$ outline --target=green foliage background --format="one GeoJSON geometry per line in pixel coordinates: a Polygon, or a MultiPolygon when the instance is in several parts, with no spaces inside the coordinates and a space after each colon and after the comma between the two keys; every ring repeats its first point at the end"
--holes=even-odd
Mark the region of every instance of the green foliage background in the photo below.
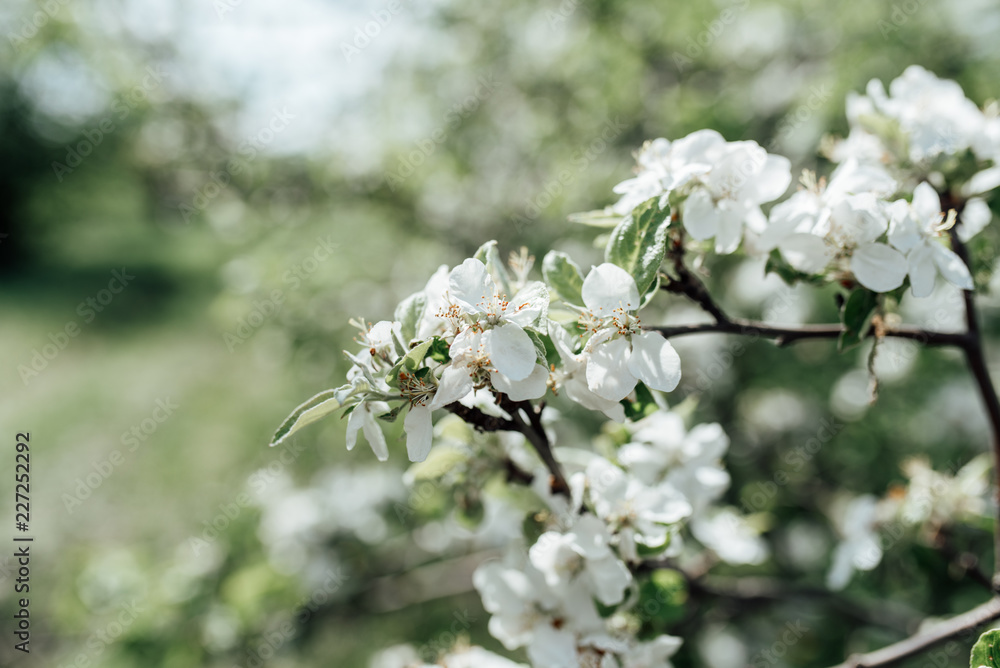
{"type": "MultiPolygon", "coordinates": [[[[592,230],[566,222],[567,214],[611,204],[611,187],[630,173],[633,151],[646,139],[714,127],[730,140],[753,139],[791,157],[796,168],[829,169],[815,152],[824,132],[844,133],[843,96],[875,77],[888,81],[914,62],[958,81],[978,104],[1000,94],[1000,13],[992,3],[970,1],[669,3],[554,0],[468,4],[445,0],[421,7],[406,4],[373,42],[347,63],[337,47],[314,56],[332,76],[314,85],[344,100],[335,113],[310,119],[325,130],[300,151],[263,151],[187,221],[183,210],[240,149],[233,125],[245,101],[188,90],[176,78],[135,103],[77,168],[59,178],[52,168],[111,112],[106,106],[83,118],[52,115],[26,82],[37,63],[53,55],[99,75],[109,99],[124,99],[152,64],[172,67],[192,57],[190,38],[167,29],[154,38],[100,28],[100,10],[77,2],[60,5],[31,39],[12,38],[42,7],[28,2],[5,9],[0,80],[0,388],[4,449],[11,462],[15,431],[32,432],[32,657],[16,656],[7,633],[0,649],[2,665],[126,667],[240,666],[316,592],[315,585],[272,565],[258,535],[259,510],[236,503],[258,472],[279,460],[265,446],[274,428],[301,399],[340,383],[347,367],[340,351],[352,345],[348,317],[384,318],[440,264],[455,264],[493,237],[503,249],[564,250],[584,267],[600,258],[592,230]],[[82,332],[26,383],[19,370],[72,320],[82,332]],[[88,323],[77,309],[123,267],[136,278],[88,323]],[[132,451],[121,438],[167,397],[180,407],[132,451]],[[77,506],[65,499],[117,449],[125,461],[77,506]],[[281,306],[235,345],[225,337],[279,290],[281,306]],[[240,512],[204,551],[191,541],[233,503],[240,512]],[[113,643],[98,640],[133,599],[144,610],[113,643]],[[401,166],[439,128],[446,128],[412,176],[391,183],[401,166]],[[347,95],[337,87],[366,61],[367,93],[347,95]],[[313,272],[307,259],[323,244],[336,248],[313,272]]],[[[730,503],[761,510],[776,557],[769,566],[739,572],[821,585],[829,549],[812,561],[794,556],[803,535],[822,548],[837,540],[823,510],[841,490],[880,495],[901,480],[900,459],[922,452],[940,469],[956,468],[988,447],[985,425],[968,376],[954,350],[920,352],[907,376],[883,383],[878,402],[848,419],[831,397],[846,372],[864,368],[865,350],[838,355],[831,341],[786,348],[718,340],[708,348],[679,343],[697,421],[719,420],[732,438],[730,503]],[[800,465],[791,455],[830,423],[837,434],[800,465]],[[780,470],[790,478],[758,506],[754,495],[780,470]]],[[[957,613],[985,599],[930,546],[906,541],[890,549],[878,570],[858,575],[842,595],[742,602],[706,599],[663,616],[664,628],[687,638],[676,665],[760,665],[791,621],[809,631],[770,665],[824,665],[902,637],[924,616],[957,613]],[[721,628],[743,640],[748,654],[732,664],[697,649],[715,643],[721,628]],[[871,606],[871,626],[849,611],[871,606]]],[[[399,539],[419,518],[392,519],[389,538],[375,545],[341,533],[326,546],[350,577],[280,644],[266,666],[365,666],[373,651],[399,641],[425,645],[445,637],[457,611],[471,612],[470,640],[496,649],[466,571],[453,570],[443,597],[409,588],[403,573],[417,561],[399,539]]],[[[346,454],[342,423],[332,420],[296,436],[299,453],[281,472],[304,486],[320,471],[375,463],[366,446],[346,454]]],[[[728,259],[711,266],[713,289],[733,312],[759,316],[764,295],[746,294],[739,263],[728,259]]],[[[792,310],[819,322],[837,319],[832,293],[794,293],[792,310]]],[[[953,539],[992,567],[990,526],[960,528],[953,539]]],[[[988,293],[998,233],[990,228],[977,243],[977,280],[988,293]]],[[[996,301],[984,298],[990,360],[998,360],[996,301]]],[[[15,609],[11,577],[0,572],[0,618],[9,620],[15,609]]],[[[692,314],[670,297],[658,317],[674,322],[692,314]]],[[[390,428],[391,471],[404,467],[406,452],[390,428]]],[[[0,479],[4,519],[12,515],[12,475],[0,479]]],[[[964,665],[972,637],[950,661],[964,665]]],[[[417,514],[434,516],[436,500],[417,514]]]]}

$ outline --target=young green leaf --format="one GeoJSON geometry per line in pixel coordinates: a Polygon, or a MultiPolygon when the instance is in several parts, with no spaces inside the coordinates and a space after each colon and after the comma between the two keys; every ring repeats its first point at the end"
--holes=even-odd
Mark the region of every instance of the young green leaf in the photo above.
{"type": "Polygon", "coordinates": [[[655,280],[665,253],[667,229],[669,222],[669,209],[660,209],[655,200],[651,199],[635,209],[631,215],[623,219],[612,232],[606,250],[605,257],[606,261],[615,264],[629,272],[635,280],[640,294],[644,294],[648,288],[655,280]]]}
{"type": "Polygon", "coordinates": [[[542,269],[544,280],[562,301],[570,304],[579,305],[583,304],[581,293],[584,278],[579,267],[567,254],[557,251],[550,251],[543,260],[542,269]]]}
{"type": "Polygon", "coordinates": [[[336,389],[332,389],[319,393],[297,407],[285,420],[274,434],[270,443],[271,448],[276,446],[304,427],[323,418],[342,407],[342,399],[344,387],[336,389]]]}
{"type": "Polygon", "coordinates": [[[990,630],[983,633],[972,649],[970,659],[970,668],[979,668],[984,665],[987,668],[1000,668],[1000,630],[990,630]]]}
{"type": "Polygon", "coordinates": [[[838,347],[840,351],[845,351],[861,343],[870,330],[872,319],[878,306],[878,295],[864,288],[857,288],[849,296],[841,312],[841,321],[845,328],[838,340],[838,347]]]}
{"type": "Polygon", "coordinates": [[[423,292],[416,292],[405,299],[396,307],[393,318],[401,324],[401,333],[405,343],[407,343],[415,338],[418,324],[424,313],[426,306],[426,298],[423,292]]]}
{"type": "Polygon", "coordinates": [[[482,245],[476,252],[473,257],[483,262],[486,267],[488,272],[505,295],[513,295],[511,280],[510,275],[500,255],[498,248],[498,244],[494,239],[482,245]]]}

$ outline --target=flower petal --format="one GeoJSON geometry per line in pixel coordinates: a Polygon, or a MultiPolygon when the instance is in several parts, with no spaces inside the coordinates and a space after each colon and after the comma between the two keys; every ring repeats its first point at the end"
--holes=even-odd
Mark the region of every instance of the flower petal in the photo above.
{"type": "Polygon", "coordinates": [[[485,264],[476,258],[469,258],[450,272],[448,282],[448,290],[452,300],[465,310],[472,313],[482,313],[485,309],[485,302],[492,299],[495,293],[495,285],[488,273],[485,264]]]}
{"type": "Polygon", "coordinates": [[[742,238],[743,224],[747,212],[743,206],[730,200],[721,200],[717,208],[718,218],[718,227],[715,242],[715,251],[720,254],[729,254],[737,249],[742,238]]]}
{"type": "Polygon", "coordinates": [[[528,377],[534,369],[537,357],[537,352],[530,338],[521,327],[512,323],[486,331],[483,336],[485,350],[493,366],[501,373],[505,375],[511,380],[519,381],[528,377]]]}
{"type": "Polygon", "coordinates": [[[596,315],[600,317],[609,317],[614,309],[636,310],[640,303],[640,298],[635,281],[631,275],[620,267],[611,263],[603,263],[592,268],[583,282],[582,295],[586,307],[596,315]]]}
{"type": "Polygon", "coordinates": [[[907,265],[906,258],[898,251],[885,244],[879,243],[867,243],[856,248],[850,262],[851,269],[859,283],[865,287],[876,292],[887,292],[899,287],[905,278],[907,271],[907,265]]]}
{"type": "Polygon", "coordinates": [[[962,212],[959,217],[961,223],[957,230],[958,236],[963,242],[967,242],[985,228],[992,221],[992,212],[990,208],[982,198],[975,197],[968,200],[962,212]]]}
{"type": "Polygon", "coordinates": [[[628,370],[629,342],[623,338],[617,338],[597,345],[588,357],[586,374],[589,388],[602,398],[614,401],[621,401],[635,386],[637,381],[635,376],[628,370]]]}
{"type": "Polygon", "coordinates": [[[778,245],[782,256],[795,270],[808,274],[816,274],[822,272],[833,258],[830,249],[821,237],[806,233],[792,234],[778,245]]]}
{"type": "Polygon", "coordinates": [[[388,451],[385,437],[374,415],[367,410],[364,410],[366,417],[363,421],[362,426],[363,432],[372,450],[379,461],[387,461],[388,457],[388,451]]]}
{"type": "Polygon", "coordinates": [[[973,290],[974,286],[972,277],[968,268],[958,255],[951,250],[938,244],[931,244],[933,261],[941,275],[952,284],[964,290],[973,290]]]}
{"type": "Polygon", "coordinates": [[[912,250],[907,257],[912,292],[915,297],[928,297],[933,291],[937,272],[934,261],[932,248],[929,244],[925,243],[912,250]]]}
{"type": "Polygon", "coordinates": [[[536,364],[533,370],[525,379],[518,381],[512,381],[502,373],[492,374],[491,381],[494,389],[507,395],[514,401],[521,401],[541,398],[546,392],[549,375],[548,370],[540,364],[536,364]]]}
{"type": "Polygon", "coordinates": [[[915,187],[911,206],[918,220],[922,226],[930,221],[935,221],[940,217],[941,209],[940,199],[937,193],[931,185],[925,182],[922,182],[915,187]]]}
{"type": "Polygon", "coordinates": [[[681,364],[679,356],[668,341],[658,332],[649,331],[631,336],[631,352],[627,364],[629,372],[653,389],[668,392],[676,389],[681,377],[681,364]]]}
{"type": "Polygon", "coordinates": [[[463,398],[473,390],[473,382],[467,367],[451,365],[444,369],[436,392],[433,399],[429,405],[431,409],[441,408],[463,398]]]}
{"type": "Polygon", "coordinates": [[[705,240],[711,238],[717,233],[719,225],[719,216],[712,198],[707,189],[699,188],[691,193],[683,205],[682,214],[682,221],[685,229],[695,240],[705,240]]]}
{"type": "Polygon", "coordinates": [[[410,408],[404,420],[404,430],[406,434],[406,443],[409,460],[413,462],[420,462],[425,460],[431,448],[432,442],[432,412],[429,407],[417,405],[410,408]]]}
{"type": "Polygon", "coordinates": [[[539,281],[530,281],[513,297],[504,313],[504,320],[520,325],[522,327],[527,327],[545,313],[549,303],[549,292],[545,284],[539,281]]]}

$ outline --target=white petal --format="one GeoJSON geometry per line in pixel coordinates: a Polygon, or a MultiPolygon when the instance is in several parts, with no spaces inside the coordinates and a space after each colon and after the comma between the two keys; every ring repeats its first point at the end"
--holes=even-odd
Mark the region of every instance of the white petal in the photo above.
{"type": "Polygon", "coordinates": [[[918,220],[922,223],[937,219],[941,211],[940,199],[937,193],[931,185],[925,182],[922,182],[914,188],[913,199],[911,205],[918,220]]]}
{"type": "Polygon", "coordinates": [[[557,629],[546,623],[540,623],[535,627],[532,639],[527,649],[529,659],[534,666],[544,666],[548,668],[578,668],[579,662],[577,655],[575,636],[572,632],[566,629],[557,629]]]}
{"type": "Polygon", "coordinates": [[[484,333],[484,344],[485,350],[493,366],[511,380],[524,380],[534,369],[537,357],[537,352],[530,338],[520,326],[510,323],[488,331],[484,333]]]}
{"type": "Polygon", "coordinates": [[[927,297],[933,292],[937,271],[935,265],[931,246],[925,243],[912,250],[907,257],[912,292],[915,297],[927,297]]]}
{"type": "Polygon", "coordinates": [[[992,221],[992,213],[989,207],[983,199],[979,198],[971,198],[967,202],[959,218],[962,224],[957,228],[958,237],[964,242],[967,242],[986,227],[992,221]]]}
{"type": "Polygon", "coordinates": [[[473,258],[468,258],[460,265],[454,268],[449,275],[448,288],[452,300],[468,312],[479,313],[484,311],[484,303],[492,299],[495,292],[495,285],[488,273],[485,266],[480,260],[473,258]]]}
{"type": "Polygon", "coordinates": [[[741,191],[741,196],[751,200],[756,204],[766,203],[778,198],[785,192],[791,182],[791,163],[786,157],[768,154],[766,159],[759,173],[749,178],[747,184],[741,191]]]}
{"type": "Polygon", "coordinates": [[[595,597],[604,605],[614,605],[623,602],[625,592],[631,582],[631,573],[623,562],[613,555],[601,559],[587,561],[587,571],[593,584],[595,597]]]}
{"type": "Polygon", "coordinates": [[[514,401],[521,401],[541,398],[546,392],[549,375],[548,370],[540,364],[536,364],[533,371],[525,379],[518,381],[512,381],[501,373],[492,374],[491,383],[496,390],[507,395],[514,401]]]}
{"type": "Polygon", "coordinates": [[[807,274],[816,274],[822,272],[832,259],[830,249],[822,238],[813,234],[801,233],[792,235],[780,243],[778,247],[783,258],[796,270],[807,274]]]}
{"type": "Polygon", "coordinates": [[[388,451],[385,437],[374,415],[370,412],[366,410],[364,412],[366,416],[362,423],[363,432],[379,462],[388,460],[388,451]]]}
{"type": "Polygon", "coordinates": [[[1000,166],[993,166],[974,175],[962,189],[963,194],[968,195],[982,194],[999,186],[1000,186],[1000,166]]]}
{"type": "Polygon", "coordinates": [[[596,315],[603,317],[609,317],[614,309],[636,310],[639,306],[639,295],[635,281],[630,274],[620,267],[611,263],[602,263],[601,265],[593,267],[583,282],[582,295],[586,307],[596,315]]]}
{"type": "Polygon", "coordinates": [[[668,341],[660,333],[648,331],[631,337],[631,354],[628,359],[628,371],[652,389],[668,392],[676,389],[681,377],[681,364],[679,356],[668,341]]]}
{"type": "Polygon", "coordinates": [[[719,225],[719,215],[709,192],[703,188],[699,188],[688,197],[683,206],[682,219],[683,224],[688,233],[696,240],[703,240],[711,238],[717,233],[719,225]]]}
{"type": "Polygon", "coordinates": [[[729,254],[737,249],[742,238],[743,224],[746,211],[742,206],[730,200],[721,200],[717,209],[718,215],[718,228],[716,234],[715,251],[720,254],[729,254]]]}
{"type": "Polygon", "coordinates": [[[974,284],[969,269],[956,253],[938,244],[932,244],[933,260],[938,270],[944,278],[954,285],[964,290],[974,290],[974,284]]]}
{"type": "Polygon", "coordinates": [[[570,399],[587,409],[600,411],[616,422],[621,423],[625,420],[624,407],[617,401],[606,399],[591,391],[585,378],[578,378],[574,376],[563,381],[563,388],[570,399]]]}
{"type": "Polygon", "coordinates": [[[509,305],[504,314],[504,319],[524,327],[531,325],[535,320],[545,312],[549,303],[549,292],[544,283],[537,281],[528,282],[510,301],[509,305]]]}
{"type": "Polygon", "coordinates": [[[586,373],[589,388],[604,399],[618,401],[624,398],[635,386],[637,381],[634,375],[628,370],[629,342],[623,338],[619,338],[597,345],[587,360],[587,369],[586,373]]]}
{"type": "Polygon", "coordinates": [[[349,414],[346,430],[346,446],[348,451],[353,450],[356,444],[358,432],[363,428],[364,421],[365,406],[363,402],[356,406],[354,410],[349,414]]]}
{"type": "Polygon", "coordinates": [[[449,365],[442,373],[438,388],[429,407],[433,409],[444,407],[463,398],[473,390],[473,382],[467,367],[449,365]]]}
{"type": "Polygon", "coordinates": [[[404,430],[406,434],[406,443],[409,460],[415,462],[420,462],[425,460],[431,448],[432,442],[432,410],[426,406],[414,406],[409,409],[404,420],[404,430]]]}
{"type": "Polygon", "coordinates": [[[897,288],[902,284],[907,272],[907,262],[903,255],[896,250],[882,243],[868,243],[860,246],[855,250],[850,262],[851,269],[859,283],[865,287],[876,292],[886,292],[897,288]]]}

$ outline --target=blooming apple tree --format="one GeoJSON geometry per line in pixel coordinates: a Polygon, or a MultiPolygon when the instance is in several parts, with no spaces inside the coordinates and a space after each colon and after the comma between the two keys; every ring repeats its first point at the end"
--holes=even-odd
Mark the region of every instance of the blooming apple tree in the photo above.
{"type": "MultiPolygon", "coordinates": [[[[868,339],[904,338],[930,346],[954,346],[965,355],[993,427],[993,470],[1000,452],[1000,405],[988,375],[973,297],[976,282],[966,246],[993,218],[986,200],[1000,182],[1000,120],[994,106],[982,111],[956,85],[914,65],[886,88],[878,80],[846,101],[850,134],[823,147],[836,166],[828,177],[805,172],[794,190],[791,162],[751,141],[728,141],[714,130],[700,130],[680,139],[648,141],[638,152],[636,174],[613,188],[619,199],[604,210],[575,216],[575,220],[608,228],[603,261],[585,271],[564,252],[547,252],[539,269],[523,248],[505,262],[496,242],[487,242],[470,258],[438,269],[421,289],[402,301],[388,320],[355,322],[359,332],[346,383],[314,397],[297,408],[275,434],[273,446],[331,413],[346,417],[348,450],[363,436],[380,461],[391,457],[383,426],[401,419],[411,473],[452,489],[457,511],[475,520],[485,496],[513,508],[525,521],[501,556],[482,563],[471,580],[489,617],[489,632],[508,650],[519,650],[535,668],[648,668],[666,666],[684,639],[668,632],[673,588],[696,585],[716,565],[766,564],[770,554],[758,517],[721,503],[730,481],[724,462],[730,440],[718,424],[689,424],[673,396],[685,365],[669,340],[681,336],[712,332],[772,339],[781,346],[805,339],[836,338],[842,350],[868,339]],[[706,257],[740,252],[791,284],[836,286],[840,323],[784,327],[728,316],[700,278],[706,257]],[[897,309],[905,292],[924,299],[947,283],[965,292],[966,330],[951,332],[902,326],[897,309]],[[643,320],[644,310],[660,295],[684,296],[707,313],[711,322],[663,327],[643,320]],[[553,425],[573,403],[609,422],[592,440],[555,444],[553,425]],[[455,421],[468,424],[466,450],[442,443],[455,421]]],[[[950,525],[994,513],[989,497],[991,460],[982,455],[955,471],[939,473],[920,457],[902,464],[909,485],[884,497],[858,496],[835,511],[831,521],[841,537],[826,581],[831,591],[845,587],[856,571],[878,568],[885,534],[938,544],[950,525]]],[[[851,666],[889,664],[1000,616],[995,581],[966,562],[966,571],[990,590],[991,599],[966,614],[869,655],[853,656],[851,666]]],[[[480,648],[457,647],[437,658],[440,666],[521,666],[480,648]]],[[[379,665],[425,665],[411,653],[395,651],[379,665]]]]}

